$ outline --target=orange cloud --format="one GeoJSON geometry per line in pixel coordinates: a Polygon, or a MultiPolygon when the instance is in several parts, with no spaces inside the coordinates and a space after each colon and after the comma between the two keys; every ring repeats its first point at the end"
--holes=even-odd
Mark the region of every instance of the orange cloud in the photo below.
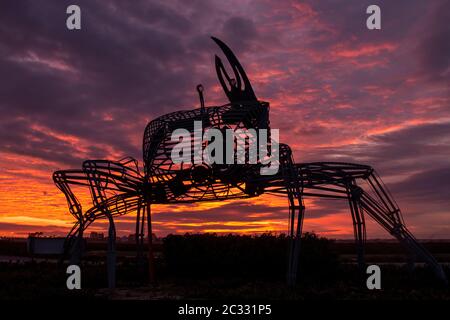
{"type": "Polygon", "coordinates": [[[364,56],[373,56],[378,55],[382,53],[387,53],[395,51],[397,47],[397,45],[390,43],[383,43],[381,44],[367,44],[360,46],[356,48],[350,48],[349,46],[341,44],[337,45],[332,52],[337,56],[347,58],[356,58],[364,56]]]}

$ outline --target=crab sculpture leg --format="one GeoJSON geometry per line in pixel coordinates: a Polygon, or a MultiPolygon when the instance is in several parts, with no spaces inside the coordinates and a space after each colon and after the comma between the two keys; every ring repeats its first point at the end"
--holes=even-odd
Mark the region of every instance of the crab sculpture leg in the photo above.
{"type": "MultiPolygon", "coordinates": [[[[66,197],[70,211],[77,221],[66,238],[65,249],[65,254],[70,256],[71,263],[79,263],[81,256],[84,230],[98,218],[107,218],[109,223],[107,260],[108,270],[108,282],[110,287],[115,287],[115,247],[116,231],[113,217],[122,215],[143,207],[141,193],[142,177],[139,172],[136,161],[130,158],[126,158],[115,162],[106,160],[94,160],[84,161],[82,170],[68,170],[56,171],[53,176],[54,182],[66,197]],[[86,187],[90,190],[93,206],[83,214],[80,202],[72,190],[72,186],[81,186],[86,187]],[[130,164],[134,164],[134,169],[130,164]]],[[[139,215],[137,218],[139,223],[139,215]]]]}
{"type": "Polygon", "coordinates": [[[83,240],[84,221],[83,216],[82,207],[80,202],[72,190],[71,185],[86,185],[86,178],[84,174],[81,170],[66,170],[62,171],[56,171],[53,175],[53,179],[55,184],[65,196],[67,201],[70,213],[74,216],[77,221],[70,231],[68,237],[66,237],[64,248],[65,253],[63,257],[67,254],[69,254],[71,259],[71,264],[78,264],[81,258],[81,255],[83,240]]]}
{"type": "Polygon", "coordinates": [[[300,176],[299,171],[293,160],[291,149],[286,144],[280,144],[279,148],[280,154],[280,171],[285,187],[285,191],[287,195],[289,207],[288,234],[290,240],[289,245],[289,253],[287,271],[287,281],[289,285],[294,285],[296,281],[298,266],[300,249],[300,245],[304,213],[305,206],[304,208],[302,193],[303,193],[303,181],[299,178],[300,176]]]}
{"type": "Polygon", "coordinates": [[[300,236],[304,211],[302,200],[305,197],[335,199],[340,199],[348,202],[352,219],[359,266],[363,268],[365,264],[364,259],[364,246],[366,238],[365,219],[364,214],[368,215],[394,237],[413,255],[424,261],[433,271],[440,280],[447,284],[447,278],[442,268],[425,247],[419,243],[405,225],[400,209],[375,170],[369,166],[355,164],[331,162],[305,163],[293,165],[297,170],[292,170],[289,153],[287,146],[281,146],[280,151],[280,161],[282,174],[284,179],[268,181],[266,189],[267,194],[284,195],[288,197],[290,214],[290,226],[289,233],[291,240],[291,246],[288,269],[288,281],[291,285],[295,283],[298,266],[298,254],[300,246],[300,236]],[[297,215],[297,224],[294,231],[294,214],[297,215]],[[360,185],[366,184],[365,189],[360,185]],[[283,160],[287,165],[283,166],[283,160]],[[295,185],[295,181],[301,182],[295,185]],[[296,194],[300,190],[300,195],[296,194]]]}

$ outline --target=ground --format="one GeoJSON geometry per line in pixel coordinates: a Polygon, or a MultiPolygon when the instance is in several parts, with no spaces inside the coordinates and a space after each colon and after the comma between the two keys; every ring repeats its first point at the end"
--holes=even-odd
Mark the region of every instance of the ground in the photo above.
{"type": "MultiPolygon", "coordinates": [[[[440,284],[429,269],[419,262],[413,270],[408,266],[400,246],[390,241],[369,242],[366,251],[367,264],[379,264],[382,274],[382,290],[368,290],[366,286],[367,275],[359,270],[355,262],[354,248],[352,242],[337,242],[308,234],[304,240],[298,285],[292,289],[287,286],[285,280],[286,252],[286,241],[284,237],[268,235],[257,237],[202,235],[169,236],[157,246],[156,259],[156,283],[149,285],[146,261],[141,264],[136,263],[133,244],[125,243],[118,245],[117,288],[112,291],[107,289],[104,242],[89,243],[82,265],[82,290],[67,290],[65,265],[59,265],[54,257],[29,257],[23,242],[0,240],[0,299],[32,299],[49,297],[91,299],[133,299],[156,300],[205,299],[276,300],[331,299],[427,299],[431,300],[442,299],[450,300],[450,289],[440,284]]],[[[428,242],[426,245],[444,265],[445,272],[450,279],[449,255],[450,242],[428,242]]]]}

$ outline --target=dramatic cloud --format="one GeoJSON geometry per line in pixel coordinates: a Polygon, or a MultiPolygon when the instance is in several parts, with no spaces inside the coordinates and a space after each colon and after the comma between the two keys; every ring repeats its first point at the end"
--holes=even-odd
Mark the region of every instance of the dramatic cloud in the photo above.
{"type": "MultiPolygon", "coordinates": [[[[66,9],[73,1],[50,0],[46,1],[2,0],[0,8],[0,235],[16,235],[31,231],[66,232],[72,218],[67,212],[64,198],[52,184],[51,175],[54,170],[79,166],[83,160],[90,158],[119,159],[127,154],[141,160],[142,134],[146,124],[161,114],[198,105],[195,87],[198,83],[204,84],[207,104],[227,103],[215,78],[212,58],[219,50],[209,38],[213,34],[231,45],[245,67],[258,97],[271,103],[271,126],[280,129],[282,140],[292,146],[296,161],[337,161],[360,162],[374,166],[390,186],[404,212],[407,223],[422,237],[448,237],[450,222],[449,184],[450,152],[450,32],[449,1],[381,1],[382,30],[367,31],[365,10],[372,1],[268,1],[264,0],[236,1],[106,1],[76,0],[82,11],[82,30],[70,31],[65,27],[66,9]]],[[[155,229],[158,233],[207,231],[242,232],[285,231],[287,218],[286,200],[267,196],[251,201],[176,207],[155,208],[155,229]]],[[[344,203],[307,200],[306,230],[313,229],[326,235],[342,237],[352,236],[351,223],[344,203]]],[[[119,233],[133,232],[133,217],[121,219],[119,233]]],[[[80,190],[83,201],[89,205],[89,192],[80,190]]],[[[374,229],[368,236],[384,237],[384,233],[374,229]]],[[[102,229],[106,225],[100,222],[92,228],[102,229]]]]}

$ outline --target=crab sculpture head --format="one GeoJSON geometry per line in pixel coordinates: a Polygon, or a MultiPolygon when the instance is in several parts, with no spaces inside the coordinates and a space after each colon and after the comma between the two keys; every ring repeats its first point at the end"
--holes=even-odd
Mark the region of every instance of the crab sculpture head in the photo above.
{"type": "MultiPolygon", "coordinates": [[[[186,110],[170,113],[157,118],[149,123],[144,131],[143,151],[145,174],[146,178],[153,186],[156,197],[163,201],[183,197],[187,199],[204,200],[233,197],[247,197],[259,195],[263,191],[263,187],[255,188],[252,180],[259,175],[261,164],[226,164],[226,151],[222,152],[224,159],[218,163],[199,163],[194,160],[198,151],[192,150],[192,161],[187,161],[180,164],[173,161],[172,153],[175,145],[172,135],[176,130],[183,129],[191,133],[190,140],[183,143],[192,144],[198,143],[200,138],[203,149],[209,143],[196,134],[196,124],[201,123],[201,132],[203,133],[212,128],[220,130],[226,137],[226,131],[269,129],[269,104],[257,99],[250,82],[242,66],[229,47],[220,40],[213,37],[214,41],[221,49],[228,61],[232,72],[232,77],[227,71],[220,57],[215,55],[215,67],[218,79],[229,102],[225,105],[204,107],[203,90],[202,85],[196,86],[200,96],[201,107],[193,110],[186,110]]],[[[247,146],[245,152],[249,151],[247,146]]]]}

